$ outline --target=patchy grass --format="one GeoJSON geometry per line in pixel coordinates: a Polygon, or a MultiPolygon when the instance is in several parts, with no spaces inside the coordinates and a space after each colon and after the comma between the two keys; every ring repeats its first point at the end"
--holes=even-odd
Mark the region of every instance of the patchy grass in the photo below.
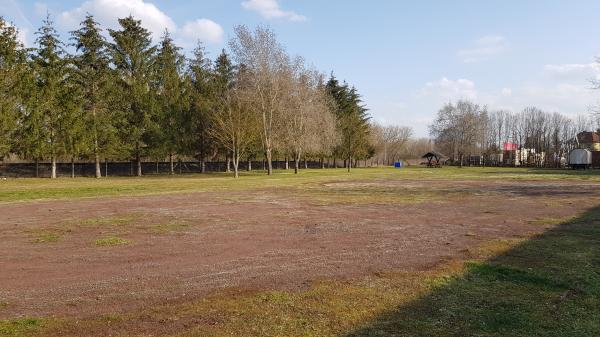
{"type": "Polygon", "coordinates": [[[130,241],[125,239],[114,236],[113,236],[102,238],[95,240],[95,244],[96,246],[105,247],[114,246],[125,245],[130,244],[130,241]]]}
{"type": "Polygon", "coordinates": [[[548,217],[546,218],[542,218],[533,220],[529,220],[528,223],[538,225],[556,226],[557,225],[575,220],[577,218],[573,217],[548,217]]]}
{"type": "Polygon", "coordinates": [[[25,336],[31,333],[38,331],[44,327],[42,320],[37,319],[33,318],[18,318],[20,319],[4,320],[0,320],[0,336],[7,337],[12,337],[25,336]]]}
{"type": "Polygon", "coordinates": [[[129,225],[135,221],[140,217],[137,215],[127,215],[129,216],[115,217],[109,217],[91,218],[80,221],[72,222],[82,227],[91,227],[96,228],[94,227],[115,226],[120,226],[129,225]]]}
{"type": "Polygon", "coordinates": [[[140,336],[151,330],[155,336],[357,336],[484,336],[488,337],[549,336],[600,336],[600,252],[600,227],[595,225],[600,219],[600,207],[531,238],[495,240],[472,250],[469,261],[453,261],[429,271],[381,274],[354,280],[317,282],[303,292],[230,290],[207,298],[152,307],[133,312],[109,315],[94,319],[64,320],[49,327],[40,327],[36,333],[23,332],[11,336],[78,336],[83,331],[90,335],[104,335],[110,323],[110,333],[121,336],[140,336]]]}
{"type": "Polygon", "coordinates": [[[34,241],[36,243],[48,243],[57,242],[61,240],[62,239],[62,235],[58,233],[54,232],[43,232],[38,234],[34,241]]]}
{"type": "Polygon", "coordinates": [[[177,221],[173,222],[169,222],[161,223],[151,226],[155,232],[161,233],[165,233],[182,231],[186,230],[190,228],[190,224],[185,222],[177,221]]]}

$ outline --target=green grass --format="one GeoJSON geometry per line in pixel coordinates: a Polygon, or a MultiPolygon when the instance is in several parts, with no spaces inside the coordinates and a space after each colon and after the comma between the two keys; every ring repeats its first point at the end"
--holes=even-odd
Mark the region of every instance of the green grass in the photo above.
{"type": "Polygon", "coordinates": [[[100,238],[94,241],[96,246],[104,247],[117,246],[122,245],[126,245],[130,243],[130,241],[125,239],[113,236],[109,236],[111,237],[100,238]]]}
{"type": "Polygon", "coordinates": [[[0,182],[0,202],[10,202],[34,200],[65,199],[108,196],[122,196],[193,192],[229,191],[233,192],[251,189],[290,188],[301,191],[307,188],[318,188],[322,183],[379,179],[388,181],[423,180],[491,180],[583,180],[600,181],[600,171],[596,170],[579,171],[569,170],[514,168],[467,168],[445,167],[441,169],[431,169],[415,167],[402,169],[384,168],[355,169],[349,174],[344,169],[304,170],[297,176],[288,171],[276,171],[274,175],[267,177],[261,171],[243,172],[241,178],[236,180],[229,175],[222,173],[167,176],[149,176],[140,178],[120,177],[111,177],[102,179],[80,178],[61,178],[56,180],[31,178],[11,179],[0,182]]]}
{"type": "Polygon", "coordinates": [[[35,239],[34,242],[39,243],[48,243],[57,242],[61,240],[63,236],[59,234],[54,232],[42,232],[44,233],[39,233],[35,239]]]}
{"type": "Polygon", "coordinates": [[[543,218],[531,220],[528,221],[528,223],[539,225],[544,225],[553,226],[557,225],[571,221],[575,219],[574,217],[546,217],[548,218],[543,218]]]}
{"type": "Polygon", "coordinates": [[[19,318],[21,319],[4,320],[0,320],[0,336],[7,337],[13,337],[23,336],[35,332],[39,330],[43,327],[42,321],[38,319],[30,318],[19,318]]]}
{"type": "Polygon", "coordinates": [[[160,223],[152,226],[155,232],[162,233],[174,232],[183,231],[189,229],[190,225],[191,224],[183,222],[177,221],[173,222],[170,222],[160,223]]]}

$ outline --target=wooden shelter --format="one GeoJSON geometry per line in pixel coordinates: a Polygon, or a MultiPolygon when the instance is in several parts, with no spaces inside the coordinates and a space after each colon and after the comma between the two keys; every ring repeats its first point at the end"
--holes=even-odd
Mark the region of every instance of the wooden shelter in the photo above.
{"type": "Polygon", "coordinates": [[[427,159],[427,167],[441,167],[441,165],[440,160],[445,157],[441,154],[435,151],[429,151],[421,157],[427,159]]]}

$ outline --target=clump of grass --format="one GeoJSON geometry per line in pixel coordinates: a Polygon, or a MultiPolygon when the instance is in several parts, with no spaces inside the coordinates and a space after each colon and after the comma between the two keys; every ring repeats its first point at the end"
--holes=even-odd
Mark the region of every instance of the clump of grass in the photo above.
{"type": "Polygon", "coordinates": [[[90,227],[113,226],[123,226],[131,223],[137,219],[137,216],[129,215],[131,216],[117,217],[108,217],[92,218],[83,220],[78,222],[78,224],[84,227],[90,227]]]}
{"type": "Polygon", "coordinates": [[[95,246],[105,247],[112,246],[126,245],[130,243],[130,241],[125,239],[114,236],[102,238],[95,240],[95,246]]]}
{"type": "Polygon", "coordinates": [[[572,217],[547,217],[545,218],[536,219],[532,220],[529,220],[528,223],[538,225],[543,225],[554,226],[571,222],[576,218],[572,217]]]}
{"type": "Polygon", "coordinates": [[[190,223],[180,222],[166,222],[168,223],[163,223],[157,224],[153,226],[154,231],[158,232],[159,233],[164,233],[181,231],[185,230],[190,227],[190,223]]]}
{"type": "Polygon", "coordinates": [[[42,320],[37,319],[33,318],[20,318],[18,319],[4,320],[0,320],[0,336],[13,337],[22,336],[33,333],[37,331],[41,328],[43,324],[42,320]]]}
{"type": "Polygon", "coordinates": [[[42,232],[44,233],[40,233],[34,241],[36,243],[51,243],[60,241],[62,239],[62,235],[59,234],[54,232],[42,232]]]}

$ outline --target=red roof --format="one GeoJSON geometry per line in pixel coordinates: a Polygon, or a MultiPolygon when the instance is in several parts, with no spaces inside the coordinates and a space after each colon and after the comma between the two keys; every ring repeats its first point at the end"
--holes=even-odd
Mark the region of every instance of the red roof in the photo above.
{"type": "Polygon", "coordinates": [[[595,132],[580,132],[577,136],[579,143],[586,144],[600,143],[600,134],[595,132]]]}

